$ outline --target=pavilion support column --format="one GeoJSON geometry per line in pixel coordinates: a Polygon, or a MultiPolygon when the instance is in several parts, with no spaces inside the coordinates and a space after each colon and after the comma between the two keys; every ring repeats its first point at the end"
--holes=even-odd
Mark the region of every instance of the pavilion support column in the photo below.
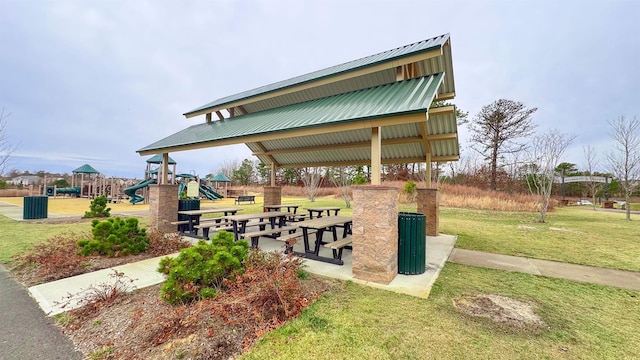
{"type": "Polygon", "coordinates": [[[432,187],[432,183],[431,179],[432,179],[431,159],[431,153],[427,151],[426,158],[426,172],[425,176],[426,188],[430,188],[432,187]]]}
{"type": "MultiPolygon", "coordinates": [[[[273,186],[265,186],[264,189],[264,201],[263,206],[276,205],[281,205],[281,187],[273,186]]],[[[263,211],[266,211],[266,208],[263,208],[263,211]]]]}
{"type": "Polygon", "coordinates": [[[426,234],[428,236],[439,236],[439,200],[440,202],[439,191],[437,188],[430,188],[420,189],[417,189],[417,212],[426,215],[426,227],[427,225],[426,234]]]}
{"type": "Polygon", "coordinates": [[[270,181],[270,185],[271,187],[275,187],[276,185],[276,167],[274,162],[272,162],[271,165],[270,181]]]}
{"type": "Polygon", "coordinates": [[[169,154],[167,153],[163,153],[162,168],[162,178],[157,182],[165,185],[168,184],[168,173],[169,165],[168,167],[169,161],[169,154]]]}
{"type": "Polygon", "coordinates": [[[398,272],[398,203],[399,189],[394,187],[375,185],[367,185],[363,186],[354,186],[353,191],[352,266],[353,276],[358,279],[383,284],[388,284],[394,279],[398,272]]]}
{"type": "Polygon", "coordinates": [[[153,184],[149,186],[149,212],[150,216],[149,223],[149,228],[157,229],[158,231],[167,233],[176,231],[175,225],[171,225],[170,223],[178,220],[178,203],[179,196],[178,191],[179,185],[175,184],[153,184]]]}
{"type": "Polygon", "coordinates": [[[380,185],[381,163],[381,127],[372,127],[371,148],[371,185],[380,185]]]}

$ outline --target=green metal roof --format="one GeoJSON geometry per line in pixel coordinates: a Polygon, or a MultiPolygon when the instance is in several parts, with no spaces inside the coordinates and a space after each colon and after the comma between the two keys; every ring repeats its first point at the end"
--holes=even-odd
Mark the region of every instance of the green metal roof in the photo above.
{"type": "MultiPolygon", "coordinates": [[[[150,164],[162,164],[163,160],[163,158],[162,154],[156,154],[147,160],[146,162],[150,164]]],[[[174,165],[178,163],[170,157],[168,159],[168,164],[170,165],[174,165]]]]}
{"type": "Polygon", "coordinates": [[[231,182],[231,180],[225,175],[221,173],[219,174],[218,174],[209,180],[211,181],[214,182],[231,182]]]}
{"type": "Polygon", "coordinates": [[[142,155],[154,152],[160,153],[177,150],[172,148],[196,144],[210,143],[215,146],[214,141],[238,138],[237,143],[243,143],[242,138],[253,135],[274,133],[306,128],[317,127],[353,121],[427,112],[444,78],[444,72],[434,75],[402,81],[376,87],[286,106],[213,122],[194,125],[138,150],[142,155]]]}
{"type": "Polygon", "coordinates": [[[76,173],[93,174],[99,174],[99,171],[98,171],[94,168],[91,166],[87,164],[85,164],[80,167],[72,171],[72,173],[76,173]]]}
{"type": "MultiPolygon", "coordinates": [[[[378,64],[388,62],[443,47],[450,38],[449,34],[445,34],[433,38],[421,41],[369,56],[292,78],[233,95],[221,98],[187,112],[184,115],[188,117],[191,114],[207,109],[231,103],[237,101],[304,84],[369,67],[378,64]]],[[[429,75],[446,70],[447,75],[453,80],[453,73],[449,61],[444,61],[448,64],[432,65],[426,62],[423,66],[430,69],[424,69],[424,75],[429,75]],[[433,68],[439,68],[434,71],[433,68]]],[[[395,69],[393,69],[390,79],[377,79],[378,83],[395,81],[395,69]]],[[[450,52],[446,54],[450,60],[450,52]]],[[[453,89],[448,89],[447,85],[447,91],[453,91],[453,89]]]]}

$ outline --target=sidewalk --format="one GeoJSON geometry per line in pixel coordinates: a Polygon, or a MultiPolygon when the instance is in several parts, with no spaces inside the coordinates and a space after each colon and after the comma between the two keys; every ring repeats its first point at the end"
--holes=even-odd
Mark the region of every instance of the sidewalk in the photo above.
{"type": "Polygon", "coordinates": [[[449,257],[448,261],[461,264],[501,270],[522,272],[531,274],[565,279],[574,281],[591,283],[638,291],[640,291],[640,272],[636,272],[570,264],[552,261],[534,259],[475,251],[462,249],[454,249],[449,257]]]}

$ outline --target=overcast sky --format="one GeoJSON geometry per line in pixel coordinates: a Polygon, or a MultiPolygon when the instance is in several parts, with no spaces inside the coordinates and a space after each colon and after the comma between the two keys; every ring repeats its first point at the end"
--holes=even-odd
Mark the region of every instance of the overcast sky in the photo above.
{"type": "MultiPolygon", "coordinates": [[[[276,1],[90,1],[34,1],[0,0],[0,107],[11,113],[7,126],[7,137],[20,148],[13,154],[10,169],[69,172],[87,162],[107,176],[142,178],[146,163],[135,151],[188,126],[204,121],[204,117],[185,119],[185,112],[216,99],[446,33],[451,35],[456,91],[455,105],[475,116],[483,106],[503,97],[539,108],[534,117],[540,131],[558,128],[577,137],[565,160],[584,165],[583,145],[595,146],[602,161],[609,145],[607,122],[621,115],[640,116],[640,0],[599,1],[591,0],[569,1],[356,1],[306,0],[276,1]]],[[[212,149],[170,153],[178,163],[178,171],[203,175],[218,170],[223,162],[253,157],[244,144],[212,149]]],[[[468,144],[467,129],[459,129],[463,155],[468,144]]]]}

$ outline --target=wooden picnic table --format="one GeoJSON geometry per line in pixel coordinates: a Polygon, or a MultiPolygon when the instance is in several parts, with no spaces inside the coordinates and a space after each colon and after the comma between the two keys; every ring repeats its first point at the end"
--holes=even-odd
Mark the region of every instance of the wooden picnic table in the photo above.
{"type": "Polygon", "coordinates": [[[329,216],[331,215],[331,211],[334,211],[334,216],[337,216],[339,211],[342,208],[338,207],[335,207],[329,206],[327,207],[317,207],[305,208],[309,213],[309,219],[313,219],[315,213],[317,218],[321,218],[323,216],[323,212],[326,212],[326,215],[329,216]]]}
{"type": "Polygon", "coordinates": [[[294,251],[293,253],[296,255],[311,259],[340,265],[344,265],[340,255],[340,258],[331,258],[319,255],[320,248],[322,244],[323,236],[326,229],[332,232],[334,242],[347,237],[351,233],[352,219],[351,217],[339,216],[329,216],[325,217],[317,218],[298,223],[298,227],[302,229],[304,245],[304,253],[294,251]],[[311,230],[315,231],[315,243],[312,249],[310,245],[309,232],[311,230]],[[342,226],[343,230],[340,238],[338,237],[337,228],[342,226]]]}
{"type": "Polygon", "coordinates": [[[292,214],[288,212],[276,211],[268,211],[266,212],[225,216],[224,218],[232,223],[234,235],[234,239],[238,242],[239,235],[245,233],[249,220],[259,220],[259,224],[260,230],[264,230],[266,224],[261,223],[267,218],[272,229],[276,227],[282,227],[286,226],[287,217],[291,216],[292,214]]]}
{"type": "Polygon", "coordinates": [[[205,214],[218,213],[223,213],[223,217],[215,219],[216,222],[220,223],[224,216],[235,215],[237,212],[243,210],[239,208],[204,208],[199,210],[186,210],[178,211],[178,214],[187,216],[189,221],[188,228],[188,233],[190,236],[197,237],[197,230],[194,226],[200,224],[200,217],[205,214]]]}

